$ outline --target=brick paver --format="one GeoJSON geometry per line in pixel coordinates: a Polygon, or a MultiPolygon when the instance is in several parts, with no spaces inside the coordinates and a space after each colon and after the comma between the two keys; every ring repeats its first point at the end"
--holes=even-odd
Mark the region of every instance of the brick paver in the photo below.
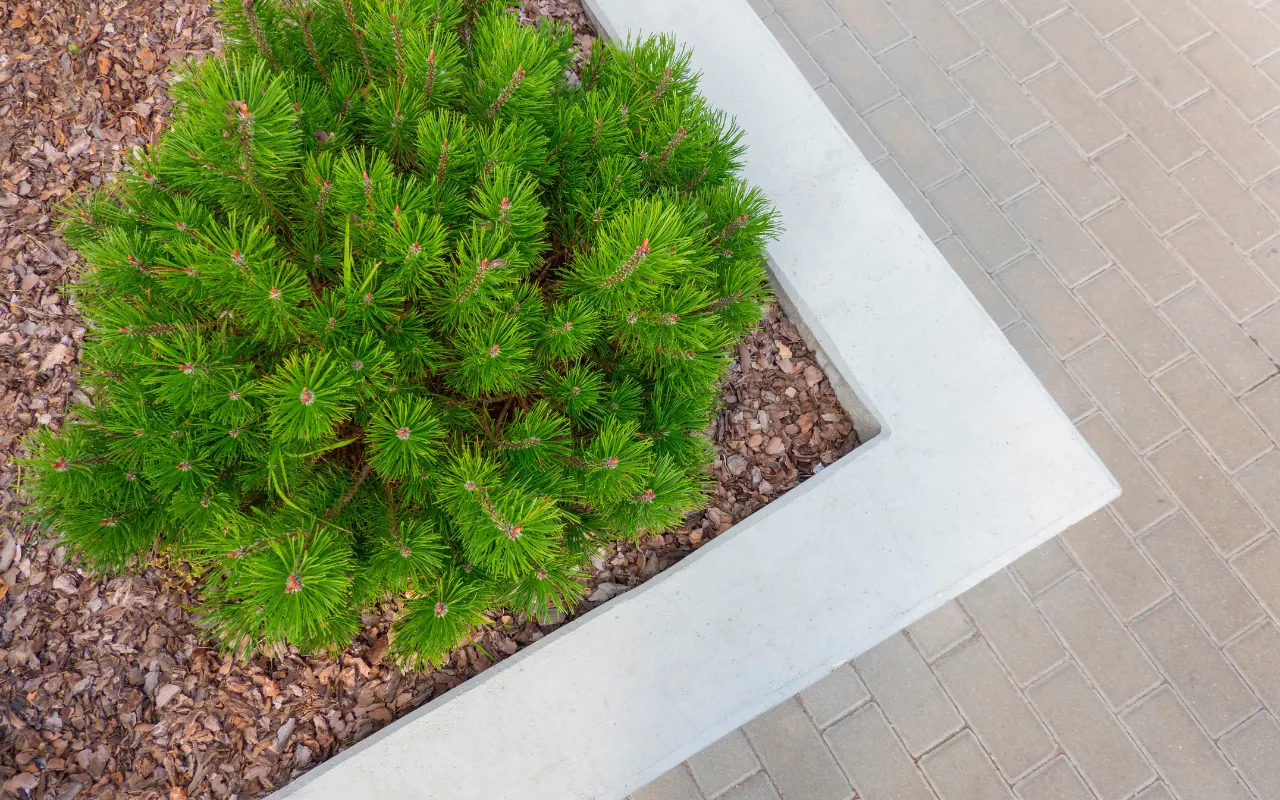
{"type": "Polygon", "coordinates": [[[896,635],[635,795],[636,800],[809,800],[857,796],[861,800],[1255,800],[1280,797],[1280,341],[1280,0],[751,0],[828,107],[1121,483],[1123,497],[1001,573],[896,635]]]}

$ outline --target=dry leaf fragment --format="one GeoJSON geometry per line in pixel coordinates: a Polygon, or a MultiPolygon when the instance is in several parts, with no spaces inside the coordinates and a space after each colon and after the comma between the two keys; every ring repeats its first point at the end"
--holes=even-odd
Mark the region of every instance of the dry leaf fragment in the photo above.
{"type": "Polygon", "coordinates": [[[4,786],[5,791],[16,796],[30,796],[32,791],[36,788],[39,782],[35,775],[27,772],[22,772],[5,781],[4,786]]]}
{"type": "Polygon", "coordinates": [[[71,350],[64,344],[58,343],[51,349],[42,362],[40,367],[41,371],[46,371],[56,365],[63,363],[71,350]]]}
{"type": "Polygon", "coordinates": [[[180,693],[181,689],[178,685],[170,683],[159,688],[156,694],[156,709],[162,708],[180,693]]]}

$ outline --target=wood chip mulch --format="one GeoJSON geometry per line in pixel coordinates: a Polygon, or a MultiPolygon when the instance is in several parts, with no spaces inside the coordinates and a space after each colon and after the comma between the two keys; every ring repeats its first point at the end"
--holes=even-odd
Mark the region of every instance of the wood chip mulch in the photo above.
{"type": "MultiPolygon", "coordinates": [[[[128,149],[153,141],[168,110],[164,72],[175,61],[216,51],[217,39],[207,0],[0,0],[0,273],[8,302],[0,304],[0,590],[0,795],[39,798],[255,798],[272,790],[558,627],[503,616],[441,670],[407,675],[382,662],[394,609],[365,616],[365,632],[336,659],[284,651],[237,663],[213,650],[190,611],[198,601],[182,565],[150,563],[129,576],[105,578],[85,573],[54,540],[38,539],[21,522],[19,457],[23,433],[37,426],[60,426],[68,403],[87,401],[74,382],[84,327],[63,291],[74,276],[76,257],[56,236],[56,205],[70,194],[99,184],[118,168],[128,149]]],[[[763,327],[744,342],[711,434],[721,452],[713,467],[717,484],[710,508],[687,519],[681,530],[598,552],[590,598],[574,614],[584,612],[665,569],[853,447],[857,436],[796,328],[774,309],[763,327]]],[[[577,0],[527,0],[524,18],[556,16],[573,24],[580,49],[595,35],[577,0]]]]}

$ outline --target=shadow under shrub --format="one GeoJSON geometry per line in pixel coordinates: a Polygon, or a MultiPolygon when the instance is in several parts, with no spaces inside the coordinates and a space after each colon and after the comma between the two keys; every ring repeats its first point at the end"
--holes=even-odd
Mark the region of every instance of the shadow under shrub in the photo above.
{"type": "Polygon", "coordinates": [[[402,597],[390,652],[407,668],[440,661],[499,607],[539,617],[572,607],[584,591],[586,557],[599,543],[670,528],[703,503],[712,448],[703,436],[732,347],[759,319],[767,299],[762,247],[775,228],[768,201],[737,177],[741,133],[698,95],[686,54],[663,38],[594,47],[579,76],[569,71],[572,34],[559,26],[524,27],[499,4],[458,0],[234,0],[221,8],[229,53],[175,74],[173,124],[154,149],[137,154],[116,183],[69,208],[64,235],[89,263],[75,294],[89,328],[82,379],[95,401],[62,429],[33,437],[34,511],[96,567],[120,569],[158,548],[190,561],[201,573],[206,625],[226,648],[245,650],[287,643],[308,650],[344,647],[359,629],[361,608],[402,597]]]}

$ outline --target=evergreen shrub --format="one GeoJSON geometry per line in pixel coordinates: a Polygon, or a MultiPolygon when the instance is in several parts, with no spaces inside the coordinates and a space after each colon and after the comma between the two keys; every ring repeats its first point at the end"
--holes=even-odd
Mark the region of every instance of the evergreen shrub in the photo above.
{"type": "Polygon", "coordinates": [[[89,327],[81,369],[94,401],[61,429],[33,438],[34,512],[96,568],[127,569],[159,551],[191,563],[202,581],[202,619],[224,648],[242,653],[289,644],[305,650],[342,648],[361,630],[361,611],[379,602],[399,602],[390,653],[408,669],[442,661],[500,608],[541,618],[572,608],[584,593],[588,555],[602,543],[669,529],[705,502],[712,449],[704,434],[734,345],[758,322],[768,298],[762,245],[774,232],[773,211],[761,193],[738,178],[742,133],[699,94],[687,53],[666,37],[594,46],[578,73],[571,71],[573,33],[559,24],[521,25],[512,10],[481,0],[230,0],[220,8],[227,53],[180,69],[172,78],[173,120],[156,147],[137,153],[115,183],[76,202],[68,211],[64,235],[88,264],[74,293],[89,327]]]}

